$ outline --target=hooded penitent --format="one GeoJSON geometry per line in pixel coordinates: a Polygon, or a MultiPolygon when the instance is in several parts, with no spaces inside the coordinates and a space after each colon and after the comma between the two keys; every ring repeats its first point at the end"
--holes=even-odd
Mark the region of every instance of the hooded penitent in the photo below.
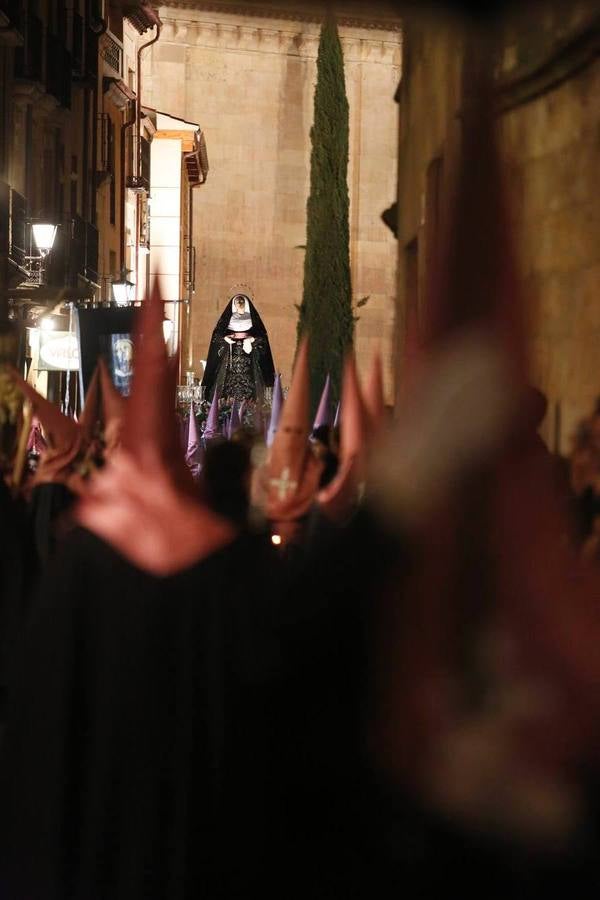
{"type": "Polygon", "coordinates": [[[127,402],[127,411],[122,434],[122,447],[143,465],[146,461],[154,463],[158,460],[182,490],[190,490],[193,484],[190,472],[185,464],[178,437],[175,411],[176,361],[169,360],[163,335],[164,303],[156,280],[152,290],[140,309],[136,325],[134,371],[131,394],[127,402]]]}
{"type": "Polygon", "coordinates": [[[30,402],[35,415],[43,427],[47,444],[47,448],[42,455],[33,480],[33,485],[48,483],[58,483],[67,484],[71,479],[76,461],[81,455],[84,443],[82,430],[74,420],[64,415],[57,406],[42,396],[13,369],[11,376],[23,394],[30,402]]]}
{"type": "Polygon", "coordinates": [[[27,451],[39,455],[46,451],[47,447],[47,443],[43,436],[41,423],[35,416],[32,421],[30,432],[27,445],[27,451]]]}
{"type": "Polygon", "coordinates": [[[345,365],[341,403],[340,454],[339,470],[332,482],[318,494],[319,506],[328,517],[338,522],[344,522],[356,507],[365,475],[365,454],[366,448],[367,414],[364,406],[353,356],[348,356],[345,365]]]}
{"type": "Polygon", "coordinates": [[[266,514],[269,519],[276,522],[295,521],[306,515],[314,500],[318,487],[322,466],[311,451],[308,439],[310,433],[309,410],[308,342],[304,339],[298,352],[291,385],[281,415],[277,432],[271,450],[268,465],[268,477],[266,514]]]}
{"type": "Polygon", "coordinates": [[[221,429],[219,423],[219,403],[218,398],[214,397],[210,405],[209,412],[204,426],[203,435],[204,440],[211,440],[221,435],[221,429]]]}
{"type": "Polygon", "coordinates": [[[98,366],[100,378],[103,431],[103,435],[105,447],[105,456],[109,455],[120,445],[127,400],[116,388],[110,376],[109,370],[103,357],[99,357],[98,366]]]}
{"type": "Polygon", "coordinates": [[[127,558],[149,571],[175,571],[181,564],[181,560],[197,558],[230,537],[231,532],[216,519],[211,528],[212,516],[197,501],[197,491],[178,439],[175,412],[176,361],[168,360],[162,328],[163,302],[158,285],[155,281],[152,292],[139,311],[135,340],[135,365],[131,395],[128,400],[123,428],[122,453],[115,453],[111,464],[96,479],[92,491],[78,510],[79,521],[107,541],[127,558]]]}
{"type": "Polygon", "coordinates": [[[50,900],[107,896],[154,900],[263,895],[274,844],[271,821],[278,818],[268,800],[274,765],[271,742],[275,712],[267,709],[265,680],[280,661],[273,644],[271,586],[263,577],[272,561],[267,547],[249,538],[235,539],[236,529],[205,507],[187,472],[184,480],[172,463],[185,467],[182,451],[176,447],[173,378],[163,352],[161,302],[156,288],[140,316],[132,391],[126,413],[123,445],[96,476],[76,512],[81,528],[73,532],[43,585],[43,600],[22,638],[3,747],[2,821],[6,824],[0,843],[0,893],[8,897],[50,900]]]}
{"type": "Polygon", "coordinates": [[[564,816],[565,808],[577,809],[577,791],[573,792],[573,766],[591,751],[597,759],[597,743],[585,745],[598,719],[598,694],[591,686],[600,682],[598,618],[580,580],[576,580],[558,517],[551,474],[523,436],[533,425],[522,421],[523,396],[527,393],[524,305],[516,276],[494,127],[495,99],[490,70],[493,54],[471,42],[465,61],[462,111],[463,139],[456,188],[428,297],[428,313],[420,370],[399,413],[394,435],[372,469],[376,500],[383,518],[413,536],[418,553],[400,606],[392,595],[381,630],[378,743],[381,762],[414,789],[417,784],[449,814],[481,830],[501,831],[520,841],[569,840],[576,817],[564,816]]]}

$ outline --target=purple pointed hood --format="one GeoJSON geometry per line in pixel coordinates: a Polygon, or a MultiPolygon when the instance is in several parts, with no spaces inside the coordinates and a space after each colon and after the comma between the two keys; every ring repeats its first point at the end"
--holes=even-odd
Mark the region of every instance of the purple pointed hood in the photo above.
{"type": "Polygon", "coordinates": [[[220,430],[218,418],[219,414],[219,402],[216,393],[213,397],[204,429],[203,436],[205,440],[209,440],[219,436],[220,430]]]}
{"type": "Polygon", "coordinates": [[[330,395],[330,376],[327,375],[320,400],[313,426],[313,431],[322,426],[330,427],[332,423],[332,415],[330,395]]]}
{"type": "Polygon", "coordinates": [[[268,447],[271,447],[277,430],[283,406],[283,394],[281,384],[281,378],[279,374],[275,378],[272,397],[272,404],[270,420],[266,441],[268,447]]]}
{"type": "Polygon", "coordinates": [[[197,460],[198,452],[200,448],[200,436],[199,436],[193,401],[190,404],[190,413],[188,423],[188,428],[186,454],[185,458],[188,465],[194,464],[197,460]]]}
{"type": "Polygon", "coordinates": [[[242,422],[241,424],[240,408],[236,400],[234,400],[232,406],[228,425],[227,434],[228,439],[231,440],[236,431],[240,429],[242,422]]]}

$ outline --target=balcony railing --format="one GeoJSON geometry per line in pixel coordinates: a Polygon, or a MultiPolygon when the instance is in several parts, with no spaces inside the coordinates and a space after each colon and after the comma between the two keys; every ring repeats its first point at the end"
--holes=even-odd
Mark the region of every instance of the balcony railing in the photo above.
{"type": "Polygon", "coordinates": [[[39,82],[43,82],[43,73],[44,27],[42,21],[36,16],[28,14],[25,20],[25,38],[23,47],[18,47],[15,52],[15,74],[17,78],[39,82]]]}
{"type": "Polygon", "coordinates": [[[105,33],[102,40],[102,46],[101,55],[106,64],[121,78],[122,73],[122,48],[116,40],[109,33],[105,33]]]}

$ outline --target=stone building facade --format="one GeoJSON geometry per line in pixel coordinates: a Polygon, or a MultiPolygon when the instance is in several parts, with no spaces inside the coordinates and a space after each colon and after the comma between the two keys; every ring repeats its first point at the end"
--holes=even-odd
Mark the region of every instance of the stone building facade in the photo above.
{"type": "Polygon", "coordinates": [[[143,242],[141,209],[144,177],[149,191],[149,174],[144,167],[143,142],[151,139],[151,122],[139,115],[137,65],[140,47],[157,34],[159,21],[151,6],[132,0],[6,0],[0,6],[0,322],[10,316],[25,343],[26,330],[36,326],[39,318],[65,303],[110,300],[110,282],[126,267],[136,273],[139,247],[143,242]],[[32,223],[40,220],[59,226],[39,284],[31,277],[32,223]]]}
{"type": "MultiPolygon", "coordinates": [[[[164,4],[158,11],[163,24],[160,41],[152,48],[144,62],[145,101],[154,108],[200,124],[210,149],[211,172],[193,209],[196,250],[195,293],[191,316],[194,368],[199,375],[212,331],[233,283],[249,284],[270,334],[276,365],[288,384],[295,349],[297,308],[302,296],[303,261],[310,168],[310,132],[320,23],[314,18],[271,9],[258,11],[249,4],[205,3],[195,1],[164,4]]],[[[386,364],[389,399],[392,393],[392,357],[396,284],[396,243],[380,216],[395,198],[397,187],[397,107],[393,101],[401,70],[401,35],[399,22],[374,23],[367,20],[341,23],[340,32],[345,59],[346,83],[350,109],[350,161],[348,175],[350,198],[351,258],[354,298],[370,297],[357,313],[357,346],[359,365],[365,371],[376,348],[381,348],[386,364]]]]}
{"type": "MultiPolygon", "coordinates": [[[[600,61],[598,57],[600,26],[597,3],[581,1],[568,6],[548,0],[505,22],[498,56],[497,79],[501,111],[499,127],[510,195],[514,242],[518,251],[522,282],[532,310],[532,380],[547,393],[550,409],[544,425],[544,435],[551,448],[565,453],[576,422],[590,411],[600,392],[600,371],[597,360],[597,342],[600,325],[600,209],[596,199],[600,152],[600,61]]],[[[438,233],[440,211],[446,199],[450,173],[455,163],[459,138],[459,101],[463,37],[455,26],[435,20],[407,18],[404,24],[404,69],[399,95],[401,123],[399,165],[398,349],[397,372],[401,375],[403,327],[407,311],[423,303],[424,282],[438,233]]]]}

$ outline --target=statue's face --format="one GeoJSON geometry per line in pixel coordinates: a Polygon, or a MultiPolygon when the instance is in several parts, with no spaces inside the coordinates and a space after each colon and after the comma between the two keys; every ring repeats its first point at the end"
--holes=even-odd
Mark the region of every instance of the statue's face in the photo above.
{"type": "Polygon", "coordinates": [[[235,300],[236,307],[236,311],[239,313],[243,313],[245,308],[245,302],[243,298],[239,297],[235,300]]]}

